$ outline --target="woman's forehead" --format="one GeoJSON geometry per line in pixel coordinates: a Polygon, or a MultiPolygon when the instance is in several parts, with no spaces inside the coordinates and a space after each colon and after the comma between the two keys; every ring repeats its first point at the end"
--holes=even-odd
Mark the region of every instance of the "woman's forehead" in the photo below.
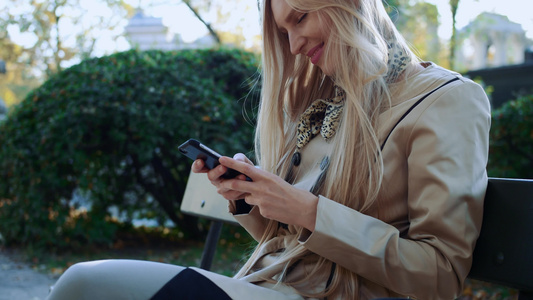
{"type": "Polygon", "coordinates": [[[285,0],[270,0],[270,9],[271,9],[274,20],[278,26],[284,23],[288,18],[289,14],[294,11],[290,7],[285,0]]]}

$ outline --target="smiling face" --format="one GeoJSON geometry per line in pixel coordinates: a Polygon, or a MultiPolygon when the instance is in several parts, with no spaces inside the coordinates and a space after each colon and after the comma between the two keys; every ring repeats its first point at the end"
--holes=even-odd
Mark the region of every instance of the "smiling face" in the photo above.
{"type": "Polygon", "coordinates": [[[333,71],[325,62],[325,45],[328,35],[325,30],[326,24],[319,19],[317,11],[308,13],[296,11],[287,4],[286,0],[271,0],[271,8],[274,19],[279,31],[287,38],[290,46],[290,50],[293,55],[304,55],[308,57],[313,64],[321,68],[324,73],[331,76],[333,71]]]}

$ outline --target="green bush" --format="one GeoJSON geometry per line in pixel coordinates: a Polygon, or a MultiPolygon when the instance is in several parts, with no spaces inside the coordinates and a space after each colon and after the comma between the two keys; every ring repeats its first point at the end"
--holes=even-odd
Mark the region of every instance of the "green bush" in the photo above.
{"type": "Polygon", "coordinates": [[[533,95],[527,95],[506,103],[492,113],[492,124],[490,138],[490,149],[488,171],[490,176],[496,177],[519,178],[533,178],[533,95]]]}
{"type": "Polygon", "coordinates": [[[134,50],[84,61],[54,76],[33,92],[11,112],[7,120],[0,124],[0,229],[6,244],[20,243],[42,248],[57,249],[90,243],[106,244],[112,241],[116,228],[107,210],[114,206],[130,220],[136,217],[147,217],[164,222],[170,218],[185,234],[194,235],[200,233],[195,219],[179,214],[179,207],[189,173],[191,162],[177,151],[177,146],[189,138],[197,138],[222,153],[248,152],[252,149],[253,127],[248,117],[253,115],[257,102],[259,87],[252,89],[257,79],[258,56],[243,51],[222,49],[218,50],[186,50],[174,52],[153,51],[141,52],[134,50]],[[90,199],[91,208],[88,212],[80,211],[71,198],[78,192],[90,199]]]}

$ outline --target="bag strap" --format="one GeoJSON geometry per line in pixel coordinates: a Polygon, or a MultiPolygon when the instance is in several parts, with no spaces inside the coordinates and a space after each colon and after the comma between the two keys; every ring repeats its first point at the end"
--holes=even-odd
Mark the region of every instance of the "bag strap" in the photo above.
{"type": "Polygon", "coordinates": [[[438,87],[426,94],[409,108],[402,116],[392,128],[383,142],[381,146],[381,151],[382,151],[389,137],[392,133],[392,132],[401,121],[418,105],[425,99],[433,93],[443,87],[452,82],[459,80],[459,79],[460,78],[456,77],[455,78],[450,80],[438,87]]]}

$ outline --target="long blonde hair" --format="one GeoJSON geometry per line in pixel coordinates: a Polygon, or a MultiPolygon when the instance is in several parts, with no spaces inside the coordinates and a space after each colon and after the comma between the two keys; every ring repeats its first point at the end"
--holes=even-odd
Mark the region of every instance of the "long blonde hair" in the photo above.
{"type": "MultiPolygon", "coordinates": [[[[299,115],[316,99],[332,96],[334,84],[345,90],[346,98],[341,122],[333,142],[333,152],[331,156],[329,169],[336,173],[327,176],[320,190],[321,195],[364,213],[372,207],[380,190],[383,174],[383,164],[377,133],[378,115],[390,106],[391,92],[386,77],[388,71],[388,44],[391,40],[396,42],[411,59],[410,70],[419,61],[398,32],[383,7],[382,0],[286,0],[289,6],[299,12],[317,12],[319,19],[329,31],[323,58],[325,65],[330,65],[335,72],[334,76],[327,76],[304,55],[291,55],[288,39],[277,29],[270,7],[271,0],[264,0],[262,8],[263,36],[262,71],[262,95],[256,134],[256,157],[261,167],[284,178],[290,168],[290,158],[296,147],[296,129],[299,115]]],[[[323,294],[306,296],[328,296],[332,295],[353,297],[358,289],[357,275],[337,265],[330,288],[323,294]]],[[[264,235],[252,257],[236,276],[240,277],[248,272],[260,246],[277,235],[277,222],[271,221],[264,235]]],[[[304,247],[295,242],[294,248],[284,254],[280,262],[288,265],[309,252],[304,247]]],[[[322,258],[317,265],[325,264],[326,260],[322,258]]]]}

